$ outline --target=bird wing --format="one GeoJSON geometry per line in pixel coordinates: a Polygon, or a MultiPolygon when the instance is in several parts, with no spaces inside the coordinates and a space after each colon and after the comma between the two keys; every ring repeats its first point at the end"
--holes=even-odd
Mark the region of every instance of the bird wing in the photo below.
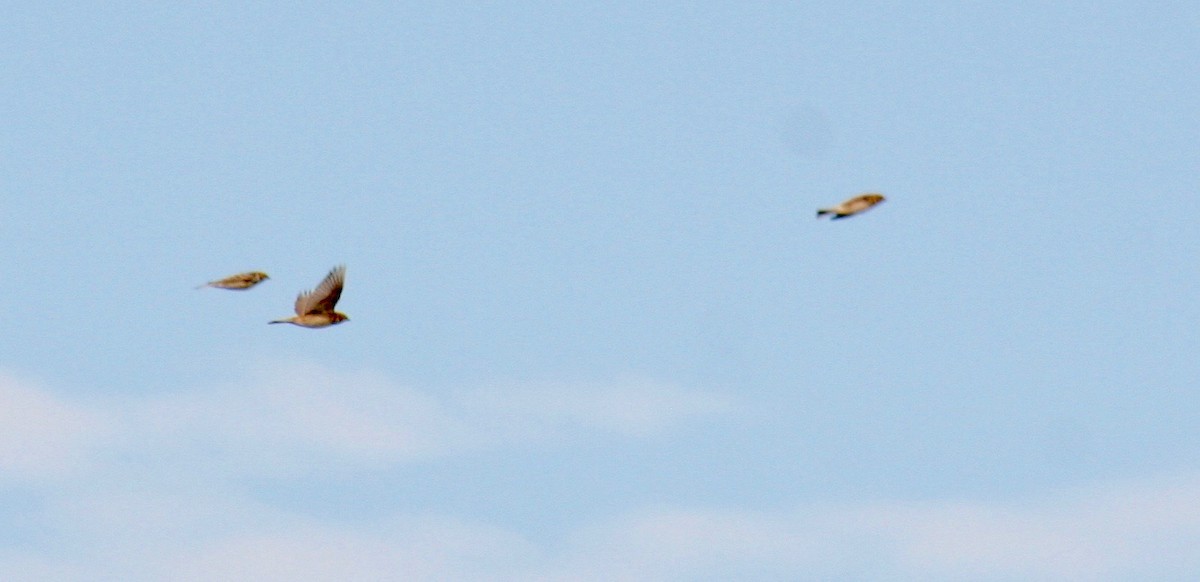
{"type": "Polygon", "coordinates": [[[299,315],[326,313],[332,313],[336,304],[340,297],[344,285],[345,271],[345,265],[334,268],[314,290],[298,295],[295,305],[295,312],[299,315]]]}

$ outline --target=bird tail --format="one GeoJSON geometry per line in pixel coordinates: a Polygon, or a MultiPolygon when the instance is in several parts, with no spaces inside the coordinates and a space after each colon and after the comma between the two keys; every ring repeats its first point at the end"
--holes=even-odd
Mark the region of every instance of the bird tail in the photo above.
{"type": "Polygon", "coordinates": [[[833,211],[829,209],[819,209],[816,213],[816,217],[819,218],[824,215],[832,213],[833,211]]]}
{"type": "Polygon", "coordinates": [[[289,317],[288,319],[272,320],[267,323],[271,324],[292,323],[292,321],[289,317]]]}
{"type": "Polygon", "coordinates": [[[202,289],[209,286],[209,284],[207,283],[193,287],[197,290],[202,289]]]}

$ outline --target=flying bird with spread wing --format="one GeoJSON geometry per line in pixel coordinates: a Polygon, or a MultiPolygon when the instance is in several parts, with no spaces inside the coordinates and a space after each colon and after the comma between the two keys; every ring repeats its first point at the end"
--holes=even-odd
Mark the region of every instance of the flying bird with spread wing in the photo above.
{"type": "Polygon", "coordinates": [[[279,323],[287,323],[310,328],[320,328],[338,324],[349,319],[345,314],[335,311],[334,308],[342,293],[346,270],[345,265],[334,267],[317,287],[311,291],[299,293],[295,303],[295,316],[268,322],[272,324],[279,323]]]}
{"type": "Polygon", "coordinates": [[[851,198],[834,207],[822,209],[819,209],[816,214],[818,218],[827,214],[833,214],[832,220],[840,219],[863,212],[880,203],[886,200],[882,194],[874,193],[866,193],[851,198]]]}
{"type": "Polygon", "coordinates": [[[236,274],[222,279],[212,281],[195,287],[195,289],[201,289],[207,287],[235,290],[246,290],[270,278],[265,272],[255,271],[236,274]]]}

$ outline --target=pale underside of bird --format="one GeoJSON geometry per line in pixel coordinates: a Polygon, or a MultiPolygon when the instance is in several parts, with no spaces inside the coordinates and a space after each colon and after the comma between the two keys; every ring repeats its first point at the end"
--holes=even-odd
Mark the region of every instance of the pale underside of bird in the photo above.
{"type": "Polygon", "coordinates": [[[299,293],[295,303],[295,316],[268,322],[272,324],[279,323],[287,323],[310,328],[321,328],[340,323],[349,319],[345,314],[335,311],[335,306],[340,298],[344,284],[346,268],[342,265],[333,268],[317,287],[311,291],[299,293]]]}
{"type": "Polygon", "coordinates": [[[833,214],[832,220],[840,219],[863,212],[884,201],[885,197],[881,194],[875,193],[866,193],[851,198],[834,207],[829,208],[819,209],[816,214],[818,218],[827,214],[833,214]]]}
{"type": "Polygon", "coordinates": [[[255,286],[265,280],[270,278],[265,272],[253,271],[236,274],[217,280],[211,281],[194,288],[198,289],[209,287],[234,290],[245,290],[255,286]]]}

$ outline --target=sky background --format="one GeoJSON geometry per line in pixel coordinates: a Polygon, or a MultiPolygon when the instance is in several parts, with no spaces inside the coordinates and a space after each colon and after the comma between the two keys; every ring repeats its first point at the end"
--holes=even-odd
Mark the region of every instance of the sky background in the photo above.
{"type": "Polygon", "coordinates": [[[1200,167],[1200,8],[1193,2],[1006,3],[577,3],[108,3],[11,5],[0,23],[0,256],[9,308],[0,326],[0,578],[7,580],[651,580],[1194,580],[1200,574],[1199,311],[1197,171],[1200,167]],[[338,263],[348,265],[344,325],[320,330],[267,325],[338,263]],[[814,211],[865,191],[884,192],[888,202],[852,220],[816,221],[814,211]],[[194,285],[248,269],[273,277],[251,291],[193,290],[194,285]]]}

